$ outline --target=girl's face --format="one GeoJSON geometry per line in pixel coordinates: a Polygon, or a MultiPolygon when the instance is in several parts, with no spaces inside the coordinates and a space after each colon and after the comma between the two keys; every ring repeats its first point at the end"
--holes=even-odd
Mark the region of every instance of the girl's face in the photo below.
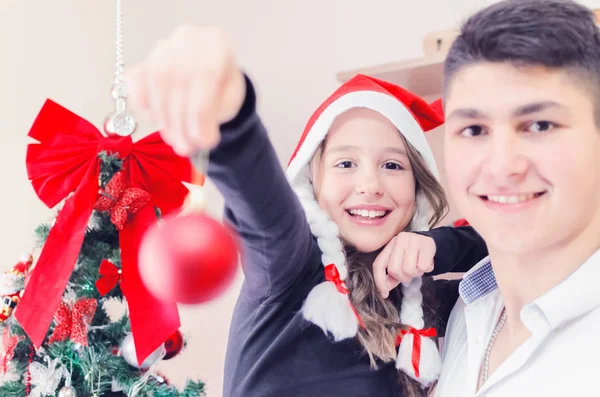
{"type": "Polygon", "coordinates": [[[330,129],[320,158],[317,162],[313,173],[315,193],[319,204],[339,227],[341,238],[361,252],[372,252],[381,248],[410,223],[415,210],[415,180],[405,145],[394,125],[386,118],[377,112],[362,108],[357,108],[345,112],[337,118],[330,129]]]}

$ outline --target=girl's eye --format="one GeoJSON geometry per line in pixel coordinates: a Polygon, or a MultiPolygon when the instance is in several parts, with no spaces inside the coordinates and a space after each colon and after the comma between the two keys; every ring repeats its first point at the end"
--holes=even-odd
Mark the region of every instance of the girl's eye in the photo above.
{"type": "Polygon", "coordinates": [[[342,161],[335,166],[338,168],[351,168],[355,165],[350,161],[342,161]]]}
{"type": "Polygon", "coordinates": [[[460,135],[467,137],[474,137],[482,135],[484,131],[483,127],[478,125],[473,125],[463,129],[460,133],[460,135]]]}
{"type": "Polygon", "coordinates": [[[403,166],[397,163],[393,162],[388,162],[383,165],[384,169],[391,170],[403,170],[404,168],[403,166]]]}
{"type": "Polygon", "coordinates": [[[546,132],[551,130],[556,126],[554,123],[546,121],[537,121],[532,123],[527,126],[527,131],[531,132],[536,133],[546,132]]]}

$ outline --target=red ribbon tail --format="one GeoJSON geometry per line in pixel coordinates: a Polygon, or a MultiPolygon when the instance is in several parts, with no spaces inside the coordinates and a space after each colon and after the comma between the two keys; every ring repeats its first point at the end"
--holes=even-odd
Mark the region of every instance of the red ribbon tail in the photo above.
{"type": "MultiPolygon", "coordinates": [[[[350,295],[350,292],[347,288],[345,284],[341,279],[337,268],[334,264],[330,264],[325,267],[324,272],[326,281],[333,282],[339,292],[345,295],[350,295]]],[[[365,326],[358,312],[355,307],[349,299],[349,304],[351,308],[359,323],[360,327],[364,329],[365,326]]]]}
{"type": "Polygon", "coordinates": [[[120,233],[120,239],[122,266],[122,281],[127,284],[127,288],[124,292],[128,303],[131,326],[138,363],[139,365],[180,327],[180,320],[176,303],[164,302],[154,297],[146,288],[141,279],[138,267],[138,251],[145,230],[156,221],[156,216],[152,205],[146,205],[134,216],[126,224],[124,228],[120,233]]]}
{"type": "Polygon", "coordinates": [[[358,321],[361,328],[364,329],[365,329],[365,326],[359,314],[354,305],[350,302],[350,306],[354,313],[358,321]]]}
{"type": "Polygon", "coordinates": [[[437,336],[437,330],[434,328],[428,328],[419,330],[412,328],[408,330],[401,330],[398,334],[396,338],[396,346],[398,346],[406,334],[413,334],[413,344],[411,362],[417,378],[420,377],[420,372],[419,370],[421,358],[421,353],[422,337],[433,337],[437,336]]]}
{"type": "Polygon", "coordinates": [[[422,336],[417,333],[414,334],[413,344],[413,348],[412,361],[413,367],[415,371],[415,375],[418,379],[420,376],[420,371],[419,371],[421,355],[421,337],[422,336]]]}
{"type": "Polygon", "coordinates": [[[55,313],[77,260],[85,234],[86,229],[97,194],[97,184],[98,164],[95,160],[73,196],[69,198],[66,202],[49,234],[43,249],[15,313],[15,317],[34,344],[38,348],[42,345],[55,313]]]}

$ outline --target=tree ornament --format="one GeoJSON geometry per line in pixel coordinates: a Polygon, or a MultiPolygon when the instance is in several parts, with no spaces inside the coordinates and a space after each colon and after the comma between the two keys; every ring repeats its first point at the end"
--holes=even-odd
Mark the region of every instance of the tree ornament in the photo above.
{"type": "Polygon", "coordinates": [[[134,367],[141,369],[146,369],[150,367],[161,360],[166,355],[166,350],[163,344],[148,356],[141,365],[138,365],[135,346],[133,336],[130,332],[125,337],[121,343],[120,350],[122,356],[128,364],[134,367]]]}
{"type": "Polygon", "coordinates": [[[65,384],[61,389],[59,392],[58,397],[77,397],[77,393],[75,388],[71,386],[71,376],[70,372],[66,378],[65,383],[65,384]]]}
{"type": "Polygon", "coordinates": [[[94,206],[95,210],[109,213],[111,221],[115,226],[117,230],[122,230],[130,214],[133,215],[150,202],[151,198],[150,194],[142,189],[129,186],[127,179],[123,171],[118,171],[107,184],[104,189],[100,189],[99,194],[100,196],[94,206]]]}
{"type": "MultiPolygon", "coordinates": [[[[203,213],[205,205],[205,199],[203,193],[197,200],[195,207],[189,208],[178,215],[172,214],[162,219],[147,230],[140,246],[139,256],[140,276],[150,292],[163,301],[187,304],[203,303],[220,295],[232,282],[236,272],[238,256],[237,244],[231,232],[217,221],[203,213]]],[[[200,150],[190,158],[195,169],[194,180],[197,185],[203,186],[209,163],[209,151],[200,150]]]]}
{"type": "MultiPolygon", "coordinates": [[[[97,289],[101,296],[106,296],[112,289],[116,287],[119,282],[122,281],[122,270],[115,265],[111,262],[107,260],[103,260],[100,264],[99,269],[99,273],[100,277],[95,284],[97,289]]],[[[121,290],[124,294],[123,284],[121,282],[121,290]]]]}
{"type": "Polygon", "coordinates": [[[58,397],[77,397],[77,393],[75,388],[73,387],[71,382],[73,361],[71,361],[70,364],[71,366],[70,371],[65,370],[64,372],[66,373],[65,378],[65,383],[64,385],[59,392],[58,397]]]}
{"type": "Polygon", "coordinates": [[[59,358],[51,360],[49,356],[45,356],[44,359],[48,364],[48,366],[38,362],[32,362],[30,365],[30,371],[32,390],[31,388],[30,397],[54,396],[63,374],[63,368],[58,366],[59,358]]]}
{"type": "Polygon", "coordinates": [[[76,389],[71,386],[66,386],[62,387],[58,394],[58,397],[77,397],[77,394],[76,389]]]}
{"type": "Polygon", "coordinates": [[[148,229],[140,246],[139,260],[141,277],[149,291],[159,299],[187,304],[203,303],[220,295],[231,283],[236,273],[238,256],[236,242],[232,234],[222,225],[211,217],[201,213],[190,213],[184,216],[170,215],[148,229]]]}
{"type": "Polygon", "coordinates": [[[9,327],[5,326],[2,331],[2,353],[0,357],[0,373],[5,374],[8,370],[10,361],[14,358],[15,350],[17,346],[20,341],[25,339],[25,336],[20,336],[12,335],[9,327]]]}
{"type": "Polygon", "coordinates": [[[74,304],[72,309],[63,301],[60,305],[55,317],[57,324],[50,338],[48,343],[52,344],[56,341],[63,341],[70,337],[73,342],[84,346],[88,346],[88,338],[87,340],[88,327],[95,313],[97,306],[97,301],[91,297],[86,299],[81,299],[74,304]]]}
{"type": "Polygon", "coordinates": [[[176,356],[181,351],[185,344],[182,333],[178,330],[168,338],[164,343],[165,348],[166,350],[166,354],[163,360],[168,360],[176,356]]]}
{"type": "Polygon", "coordinates": [[[29,255],[21,258],[19,262],[0,277],[0,295],[2,298],[2,304],[0,310],[0,323],[6,321],[12,314],[21,298],[21,293],[24,288],[29,269],[33,262],[33,257],[29,255]]]}

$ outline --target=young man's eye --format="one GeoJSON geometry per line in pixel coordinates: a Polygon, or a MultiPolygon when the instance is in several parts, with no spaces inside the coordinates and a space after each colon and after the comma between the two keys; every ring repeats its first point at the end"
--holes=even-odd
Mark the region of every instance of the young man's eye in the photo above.
{"type": "Polygon", "coordinates": [[[485,132],[482,126],[477,125],[473,125],[468,127],[467,127],[460,131],[460,135],[464,136],[465,137],[474,137],[482,135],[485,132]]]}
{"type": "Polygon", "coordinates": [[[404,168],[401,164],[394,162],[386,162],[383,166],[384,169],[389,170],[403,170],[404,168]]]}
{"type": "Polygon", "coordinates": [[[338,168],[351,168],[355,166],[355,165],[353,162],[349,161],[342,161],[336,164],[337,169],[338,168]]]}
{"type": "Polygon", "coordinates": [[[529,132],[537,133],[546,132],[552,130],[552,129],[557,126],[553,123],[548,121],[538,121],[531,123],[527,126],[526,130],[529,132]]]}

